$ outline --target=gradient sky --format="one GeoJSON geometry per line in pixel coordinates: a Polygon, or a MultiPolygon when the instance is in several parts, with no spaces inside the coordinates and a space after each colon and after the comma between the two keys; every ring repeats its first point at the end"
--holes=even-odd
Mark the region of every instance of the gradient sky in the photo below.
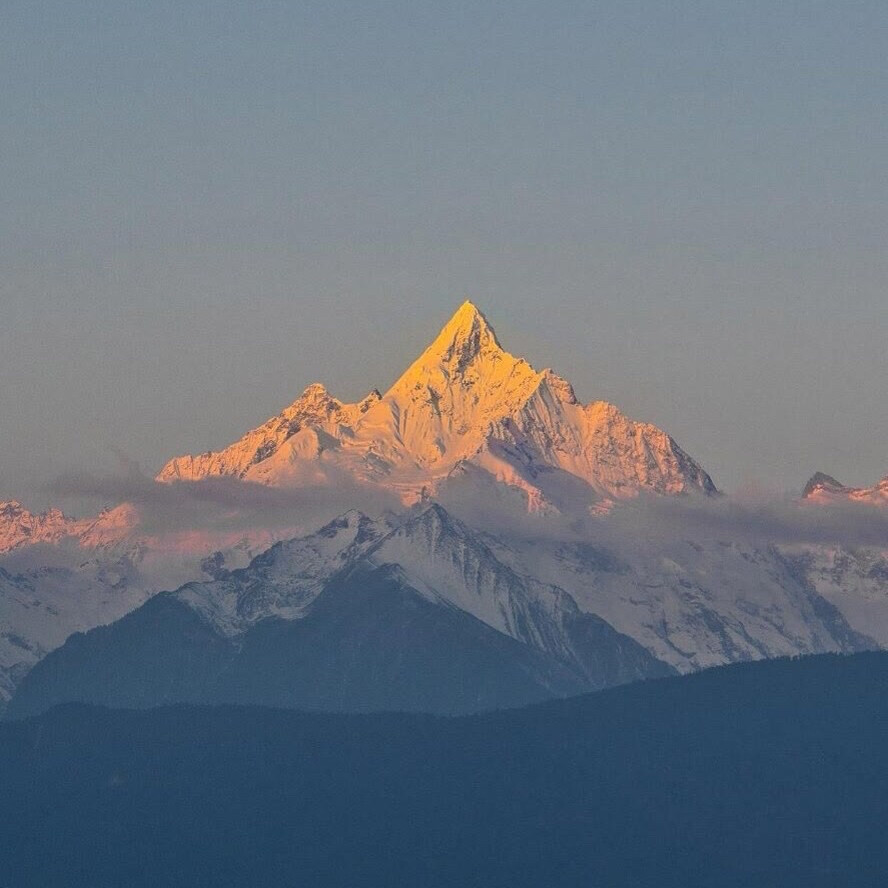
{"type": "Polygon", "coordinates": [[[223,446],[280,409],[316,379],[345,399],[388,386],[467,296],[484,309],[507,349],[571,378],[582,399],[606,398],[633,416],[663,425],[728,490],[748,485],[797,490],[819,468],[848,483],[869,484],[888,472],[888,8],[884,2],[487,2],[99,2],[7,0],[0,19],[0,497],[46,505],[45,480],[69,469],[116,470],[118,449],[154,472],[169,456],[223,446]]]}

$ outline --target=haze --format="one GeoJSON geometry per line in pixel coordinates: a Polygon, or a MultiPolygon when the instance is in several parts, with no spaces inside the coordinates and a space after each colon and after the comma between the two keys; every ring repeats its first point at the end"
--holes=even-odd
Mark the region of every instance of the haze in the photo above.
{"type": "Polygon", "coordinates": [[[887,473],[888,192],[888,10],[882,3],[536,3],[413,3],[7,3],[0,32],[0,381],[0,496],[45,506],[47,480],[70,469],[108,470],[120,450],[152,474],[172,455],[224,446],[283,407],[316,379],[347,400],[390,385],[468,295],[484,310],[507,349],[569,378],[582,399],[603,398],[667,430],[728,490],[751,484],[795,491],[819,468],[850,484],[870,484],[887,473]]]}

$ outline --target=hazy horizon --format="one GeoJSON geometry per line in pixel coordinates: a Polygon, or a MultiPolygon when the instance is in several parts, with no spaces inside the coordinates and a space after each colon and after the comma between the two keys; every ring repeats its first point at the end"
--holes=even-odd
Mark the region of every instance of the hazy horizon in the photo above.
{"type": "Polygon", "coordinates": [[[50,504],[45,482],[66,471],[115,469],[119,450],[152,475],[172,455],[222,448],[287,405],[315,380],[346,401],[389,386],[467,297],[489,317],[505,349],[569,378],[582,400],[604,399],[668,431],[728,492],[747,485],[796,491],[819,469],[848,484],[867,485],[888,473],[886,200],[888,193],[885,39],[888,9],[873,2],[819,5],[809,13],[788,3],[591,5],[578,3],[405,4],[162,3],[123,8],[49,1],[9,4],[0,41],[2,74],[0,249],[0,499],[17,498],[35,508],[50,504]]]}

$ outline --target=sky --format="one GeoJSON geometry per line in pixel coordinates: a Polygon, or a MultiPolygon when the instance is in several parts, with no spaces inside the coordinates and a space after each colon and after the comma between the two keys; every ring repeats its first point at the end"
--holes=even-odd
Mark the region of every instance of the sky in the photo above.
{"type": "Polygon", "coordinates": [[[223,447],[288,404],[314,380],[346,400],[389,386],[466,297],[483,309],[507,349],[570,378],[582,400],[607,398],[633,417],[659,424],[705,466],[721,489],[799,490],[816,469],[861,486],[888,474],[888,6],[882,2],[558,2],[230,2],[79,2],[6,0],[0,22],[0,496],[44,508],[51,479],[67,472],[116,470],[121,453],[152,474],[172,455],[223,447]]]}

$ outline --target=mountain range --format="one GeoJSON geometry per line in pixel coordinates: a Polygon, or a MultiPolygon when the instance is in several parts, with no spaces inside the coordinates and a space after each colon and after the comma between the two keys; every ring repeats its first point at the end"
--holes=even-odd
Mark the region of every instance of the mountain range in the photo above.
{"type": "MultiPolygon", "coordinates": [[[[254,702],[332,710],[405,709],[453,713],[513,705],[742,660],[888,646],[888,558],[884,549],[800,545],[699,533],[680,524],[666,532],[634,521],[651,503],[674,498],[692,508],[720,502],[710,475],[664,431],[629,419],[606,401],[579,402],[571,385],[549,369],[539,371],[504,350],[482,312],[467,301],[389,390],[346,405],[315,383],[286,409],[223,450],[171,459],[156,476],[159,489],[182,493],[218,482],[253,489],[378,492],[399,506],[371,515],[349,510],[320,528],[295,506],[283,532],[246,527],[215,549],[206,534],[184,534],[185,555],[145,529],[140,502],[122,502],[93,519],[75,520],[54,509],[36,516],[14,502],[0,509],[0,699],[13,698],[10,715],[34,713],[67,699],[136,707],[172,702],[254,702]]],[[[846,488],[818,472],[797,508],[879,503],[882,484],[868,491],[846,488]]]]}

